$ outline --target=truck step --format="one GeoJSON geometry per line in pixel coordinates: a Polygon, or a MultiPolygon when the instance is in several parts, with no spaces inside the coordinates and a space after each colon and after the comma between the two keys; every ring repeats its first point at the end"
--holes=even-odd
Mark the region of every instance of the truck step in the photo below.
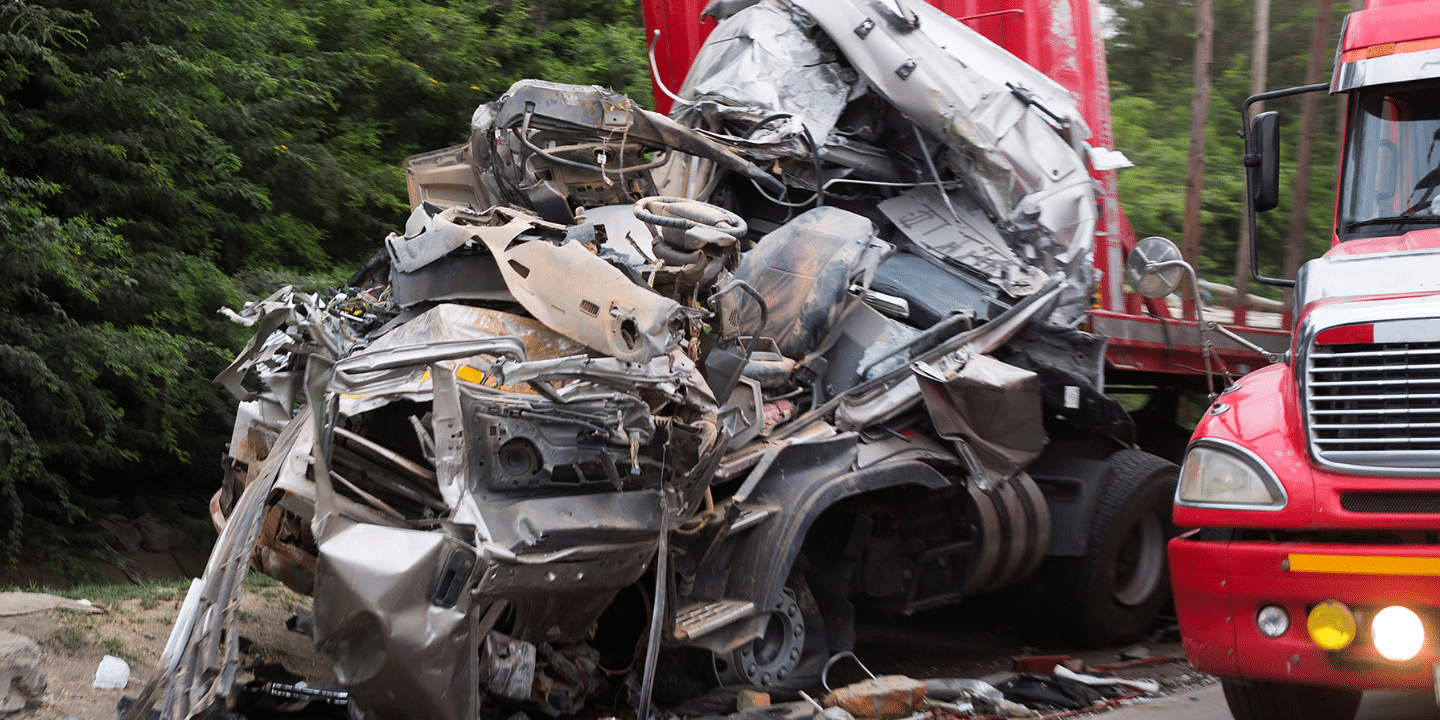
{"type": "Polygon", "coordinates": [[[680,611],[676,614],[674,635],[677,640],[695,639],[748,616],[755,610],[755,604],[749,601],[731,600],[720,600],[691,606],[680,611]]]}

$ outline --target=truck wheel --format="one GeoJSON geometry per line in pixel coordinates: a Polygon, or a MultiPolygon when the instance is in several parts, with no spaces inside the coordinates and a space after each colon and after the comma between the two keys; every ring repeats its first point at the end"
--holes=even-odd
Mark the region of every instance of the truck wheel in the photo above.
{"type": "Polygon", "coordinates": [[[1114,479],[1100,495],[1089,530],[1086,554],[1078,558],[1051,558],[1057,566],[1047,585],[1060,595],[1063,604],[1056,606],[1068,633],[1092,648],[1130,643],[1144,638],[1171,596],[1167,569],[1166,546],[1173,533],[1171,519],[1173,497],[1178,477],[1178,468],[1168,461],[1141,451],[1123,450],[1109,457],[1114,479]]]}
{"type": "Polygon", "coordinates": [[[826,635],[821,613],[805,579],[798,573],[788,581],[778,607],[773,608],[764,635],[730,652],[714,655],[715,678],[721,686],[745,685],[778,690],[803,690],[818,682],[823,665],[828,656],[826,635]]]}
{"type": "Polygon", "coordinates": [[[1236,720],[1353,720],[1361,700],[1362,692],[1355,689],[1247,680],[1221,679],[1222,688],[1230,710],[1236,720]]]}

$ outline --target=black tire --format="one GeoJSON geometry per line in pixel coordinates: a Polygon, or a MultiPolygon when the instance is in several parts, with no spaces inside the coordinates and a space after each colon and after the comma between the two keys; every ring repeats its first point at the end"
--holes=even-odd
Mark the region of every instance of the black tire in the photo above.
{"type": "Polygon", "coordinates": [[[1054,599],[1055,627],[1079,642],[1095,648],[1127,644],[1145,639],[1170,598],[1166,543],[1175,534],[1171,519],[1173,498],[1178,477],[1178,468],[1168,461],[1141,451],[1123,450],[1109,457],[1114,479],[1098,498],[1089,531],[1085,556],[1072,558],[1051,557],[1043,581],[1054,599]]]}
{"type": "Polygon", "coordinates": [[[1361,700],[1362,692],[1354,689],[1261,681],[1230,679],[1221,679],[1222,688],[1230,710],[1236,720],[1353,720],[1361,700]]]}

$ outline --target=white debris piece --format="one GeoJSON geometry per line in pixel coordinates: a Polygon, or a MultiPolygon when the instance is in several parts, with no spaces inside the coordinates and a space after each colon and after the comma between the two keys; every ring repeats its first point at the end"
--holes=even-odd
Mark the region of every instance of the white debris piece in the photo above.
{"type": "Polygon", "coordinates": [[[105,655],[101,660],[97,668],[93,685],[94,689],[115,690],[124,689],[128,684],[130,673],[129,665],[123,659],[110,655],[105,655]]]}

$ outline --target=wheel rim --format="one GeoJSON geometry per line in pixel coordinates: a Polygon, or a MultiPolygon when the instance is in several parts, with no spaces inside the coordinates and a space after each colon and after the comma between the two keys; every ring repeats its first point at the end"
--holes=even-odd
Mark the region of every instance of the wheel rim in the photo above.
{"type": "Polygon", "coordinates": [[[1113,581],[1113,594],[1117,603],[1128,606],[1138,606],[1150,599],[1164,578],[1164,534],[1161,520],[1155,512],[1144,514],[1127,533],[1117,553],[1113,581]]]}
{"type": "Polygon", "coordinates": [[[746,684],[766,687],[784,680],[800,663],[805,636],[805,624],[799,605],[787,589],[778,606],[771,614],[764,633],[747,645],[732,652],[716,656],[714,664],[717,678],[723,685],[746,684]]]}

